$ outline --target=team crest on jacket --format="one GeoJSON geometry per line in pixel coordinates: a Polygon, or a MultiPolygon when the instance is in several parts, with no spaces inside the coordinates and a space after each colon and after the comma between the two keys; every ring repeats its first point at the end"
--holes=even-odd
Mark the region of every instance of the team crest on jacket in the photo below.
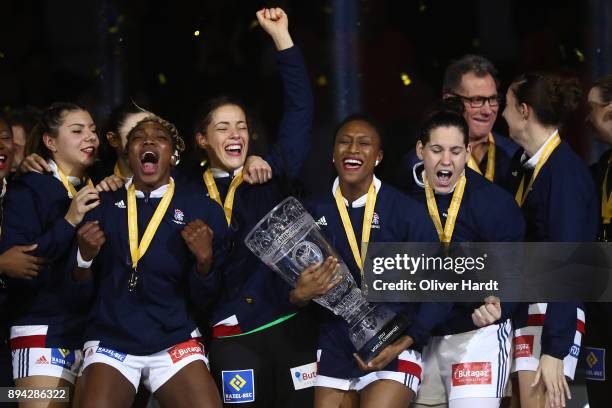
{"type": "Polygon", "coordinates": [[[373,213],[372,224],[372,228],[379,229],[380,229],[380,219],[379,215],[375,212],[373,213]]]}
{"type": "Polygon", "coordinates": [[[184,215],[183,211],[179,209],[175,209],[174,212],[174,219],[173,221],[178,224],[184,225],[185,224],[184,219],[184,215]]]}

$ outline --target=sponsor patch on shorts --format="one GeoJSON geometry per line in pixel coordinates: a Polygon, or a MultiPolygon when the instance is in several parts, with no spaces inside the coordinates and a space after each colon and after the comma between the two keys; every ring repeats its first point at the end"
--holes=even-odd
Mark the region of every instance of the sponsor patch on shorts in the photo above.
{"type": "Polygon", "coordinates": [[[315,383],[317,374],[317,362],[311,363],[289,369],[295,390],[305,389],[306,388],[313,387],[315,383]]]}
{"type": "Polygon", "coordinates": [[[600,381],[606,381],[605,370],[605,354],[606,350],[602,348],[585,347],[585,351],[584,356],[586,364],[585,378],[589,380],[600,381]]]}
{"type": "Polygon", "coordinates": [[[59,366],[66,369],[71,369],[75,362],[75,353],[73,350],[58,348],[51,348],[51,364],[54,365],[59,366]]]}
{"type": "Polygon", "coordinates": [[[98,346],[96,353],[103,354],[122,362],[124,361],[127,355],[126,353],[121,353],[111,349],[103,347],[98,346]]]}
{"type": "Polygon", "coordinates": [[[251,368],[247,370],[222,371],[222,383],[223,399],[224,403],[246,403],[255,401],[254,378],[254,372],[251,368]]]}
{"type": "Polygon", "coordinates": [[[533,351],[534,335],[523,335],[521,336],[515,337],[514,342],[514,358],[525,357],[533,357],[533,351]]]}
{"type": "Polygon", "coordinates": [[[171,358],[173,363],[176,363],[186,357],[197,354],[203,355],[204,353],[202,345],[195,339],[191,339],[187,341],[176,345],[167,350],[167,351],[171,358]]]}
{"type": "Polygon", "coordinates": [[[452,367],[452,386],[492,384],[491,362],[465,362],[467,363],[453,364],[452,367]]]}
{"type": "Polygon", "coordinates": [[[580,346],[576,344],[574,344],[570,349],[570,355],[575,358],[579,358],[578,357],[580,353],[580,346]]]}

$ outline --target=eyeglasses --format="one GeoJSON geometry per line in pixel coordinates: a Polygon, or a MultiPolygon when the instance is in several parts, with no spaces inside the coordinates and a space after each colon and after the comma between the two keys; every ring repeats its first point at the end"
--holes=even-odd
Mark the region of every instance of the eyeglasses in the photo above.
{"type": "Polygon", "coordinates": [[[460,98],[463,100],[468,102],[472,108],[479,108],[484,106],[485,102],[489,102],[488,103],[490,107],[498,107],[500,104],[500,96],[496,95],[488,97],[478,96],[469,97],[458,94],[453,93],[452,95],[460,98]]]}

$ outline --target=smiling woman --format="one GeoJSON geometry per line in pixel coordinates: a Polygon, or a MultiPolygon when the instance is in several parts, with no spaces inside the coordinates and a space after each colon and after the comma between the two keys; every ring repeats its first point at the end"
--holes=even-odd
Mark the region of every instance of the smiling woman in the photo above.
{"type": "Polygon", "coordinates": [[[192,315],[192,306],[204,308],[218,290],[216,275],[212,272],[213,256],[218,257],[220,245],[224,242],[226,225],[222,210],[211,200],[205,198],[200,191],[173,179],[170,175],[184,144],[175,127],[157,116],[149,115],[137,123],[127,136],[126,155],[134,176],[124,188],[103,195],[100,207],[88,215],[87,221],[78,231],[77,267],[74,271],[75,279],[90,287],[96,285],[95,297],[84,336],[85,348],[80,406],[89,408],[103,402],[111,406],[131,405],[141,380],[146,388],[165,406],[188,407],[194,406],[213,407],[221,405],[213,379],[207,368],[204,347],[200,342],[201,334],[192,315]]]}
{"type": "Polygon", "coordinates": [[[13,156],[11,153],[13,149],[13,135],[12,131],[11,126],[8,121],[2,116],[0,116],[0,178],[4,184],[4,178],[8,173],[11,167],[13,156]]]}
{"type": "Polygon", "coordinates": [[[144,118],[129,132],[126,148],[129,165],[133,172],[133,182],[140,191],[151,191],[169,182],[171,168],[176,165],[180,154],[185,148],[184,143],[174,126],[160,118],[152,115],[144,118]]]}
{"type": "MultiPolygon", "coordinates": [[[[347,267],[358,285],[363,288],[363,266],[367,244],[371,242],[391,242],[436,241],[435,231],[429,222],[424,208],[409,197],[378,179],[373,172],[383,158],[383,139],[381,129],[373,118],[362,114],[353,114],[338,124],[334,137],[333,161],[338,176],[326,194],[309,198],[306,205],[324,234],[333,243],[343,262],[343,267],[347,267]]],[[[357,351],[350,341],[349,326],[338,316],[324,315],[319,334],[318,368],[315,393],[315,407],[366,407],[376,401],[376,405],[388,407],[407,407],[417,392],[422,372],[420,352],[423,339],[419,334],[427,331],[417,316],[418,304],[403,305],[386,303],[393,311],[404,315],[408,321],[415,322],[395,341],[387,346],[371,361],[364,362],[352,354],[357,351]]],[[[325,294],[339,282],[335,275],[340,262],[330,257],[321,265],[312,265],[301,273],[290,299],[295,304],[304,305],[316,297],[325,294]]]]}
{"type": "Polygon", "coordinates": [[[79,224],[87,212],[99,205],[99,196],[87,178],[87,170],[93,164],[98,145],[95,124],[87,111],[74,104],[56,103],[44,111],[42,120],[34,133],[34,147],[47,161],[53,172],[46,174],[28,173],[13,181],[5,202],[3,233],[0,251],[19,245],[32,245],[28,254],[48,258],[48,265],[39,265],[25,276],[7,279],[10,295],[11,348],[13,352],[13,376],[17,385],[27,387],[43,387],[72,386],[82,359],[81,338],[87,305],[87,296],[70,278],[74,254],[70,251],[75,235],[75,226],[79,224]],[[38,361],[57,362],[44,365],[38,361]]]}

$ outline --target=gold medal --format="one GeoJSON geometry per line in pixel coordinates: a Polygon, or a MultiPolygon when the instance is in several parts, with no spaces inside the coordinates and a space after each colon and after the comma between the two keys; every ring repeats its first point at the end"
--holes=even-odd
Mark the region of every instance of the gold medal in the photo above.
{"type": "Polygon", "coordinates": [[[211,169],[209,168],[204,172],[203,177],[210,198],[217,202],[217,203],[223,207],[227,223],[230,225],[232,216],[233,206],[235,195],[237,189],[243,181],[242,170],[237,173],[231,182],[225,199],[224,203],[221,202],[221,198],[216,185],[211,169]]]}
{"type": "Polygon", "coordinates": [[[117,161],[114,167],[113,174],[117,176],[126,179],[124,178],[128,178],[128,177],[123,175],[122,173],[118,162],[117,161]]]}
{"type": "Polygon", "coordinates": [[[466,184],[466,179],[465,174],[462,174],[456,184],[450,206],[448,210],[448,215],[444,227],[442,225],[435,198],[434,192],[427,179],[427,175],[423,171],[423,179],[425,186],[426,200],[429,214],[438,233],[440,242],[449,243],[451,242],[457,217],[463,196],[466,184]]]}
{"type": "Polygon", "coordinates": [[[339,185],[336,189],[334,196],[344,229],[352,252],[356,263],[361,272],[362,278],[362,285],[364,284],[363,267],[367,250],[367,246],[369,242],[373,217],[377,194],[373,181],[368,190],[362,228],[361,243],[361,252],[359,249],[354,231],[339,185]]]}
{"type": "Polygon", "coordinates": [[[612,161],[612,153],[608,159],[608,163],[602,185],[601,210],[602,223],[605,225],[610,224],[612,217],[612,192],[608,193],[607,190],[607,184],[609,168],[612,161]]]}
{"type": "MultiPolygon", "coordinates": [[[[486,179],[492,182],[494,181],[495,168],[496,152],[496,147],[494,138],[492,134],[493,133],[489,133],[488,138],[487,164],[485,175],[486,179]]],[[[479,165],[475,160],[471,154],[470,155],[468,161],[468,167],[482,175],[479,165]]]]}
{"type": "Polygon", "coordinates": [[[523,175],[518,189],[515,196],[515,199],[519,206],[522,207],[525,201],[527,196],[531,190],[534,183],[539,173],[546,162],[549,158],[552,153],[559,145],[561,141],[557,130],[552,137],[548,141],[544,146],[544,150],[537,163],[528,185],[526,191],[524,188],[525,176],[523,175]]]}
{"type": "MultiPolygon", "coordinates": [[[[60,180],[68,192],[68,197],[73,198],[77,193],[75,187],[69,182],[68,177],[63,173],[58,164],[57,169],[57,171],[60,178],[60,180]]],[[[93,183],[92,183],[91,179],[88,178],[86,182],[89,186],[94,187],[93,183]]]]}
{"type": "Polygon", "coordinates": [[[132,272],[129,281],[129,290],[133,291],[138,282],[137,267],[139,259],[145,254],[168,208],[174,193],[174,180],[170,177],[170,183],[147,226],[140,243],[138,243],[138,223],[137,216],[136,193],[135,187],[133,183],[129,186],[127,193],[127,199],[129,244],[132,263],[132,272]]]}
{"type": "Polygon", "coordinates": [[[369,188],[367,195],[366,204],[362,229],[362,249],[360,252],[357,242],[355,234],[339,186],[337,187],[334,195],[336,202],[347,238],[355,259],[355,261],[359,268],[362,269],[371,231],[371,227],[376,199],[376,192],[373,182],[369,188]]]}

